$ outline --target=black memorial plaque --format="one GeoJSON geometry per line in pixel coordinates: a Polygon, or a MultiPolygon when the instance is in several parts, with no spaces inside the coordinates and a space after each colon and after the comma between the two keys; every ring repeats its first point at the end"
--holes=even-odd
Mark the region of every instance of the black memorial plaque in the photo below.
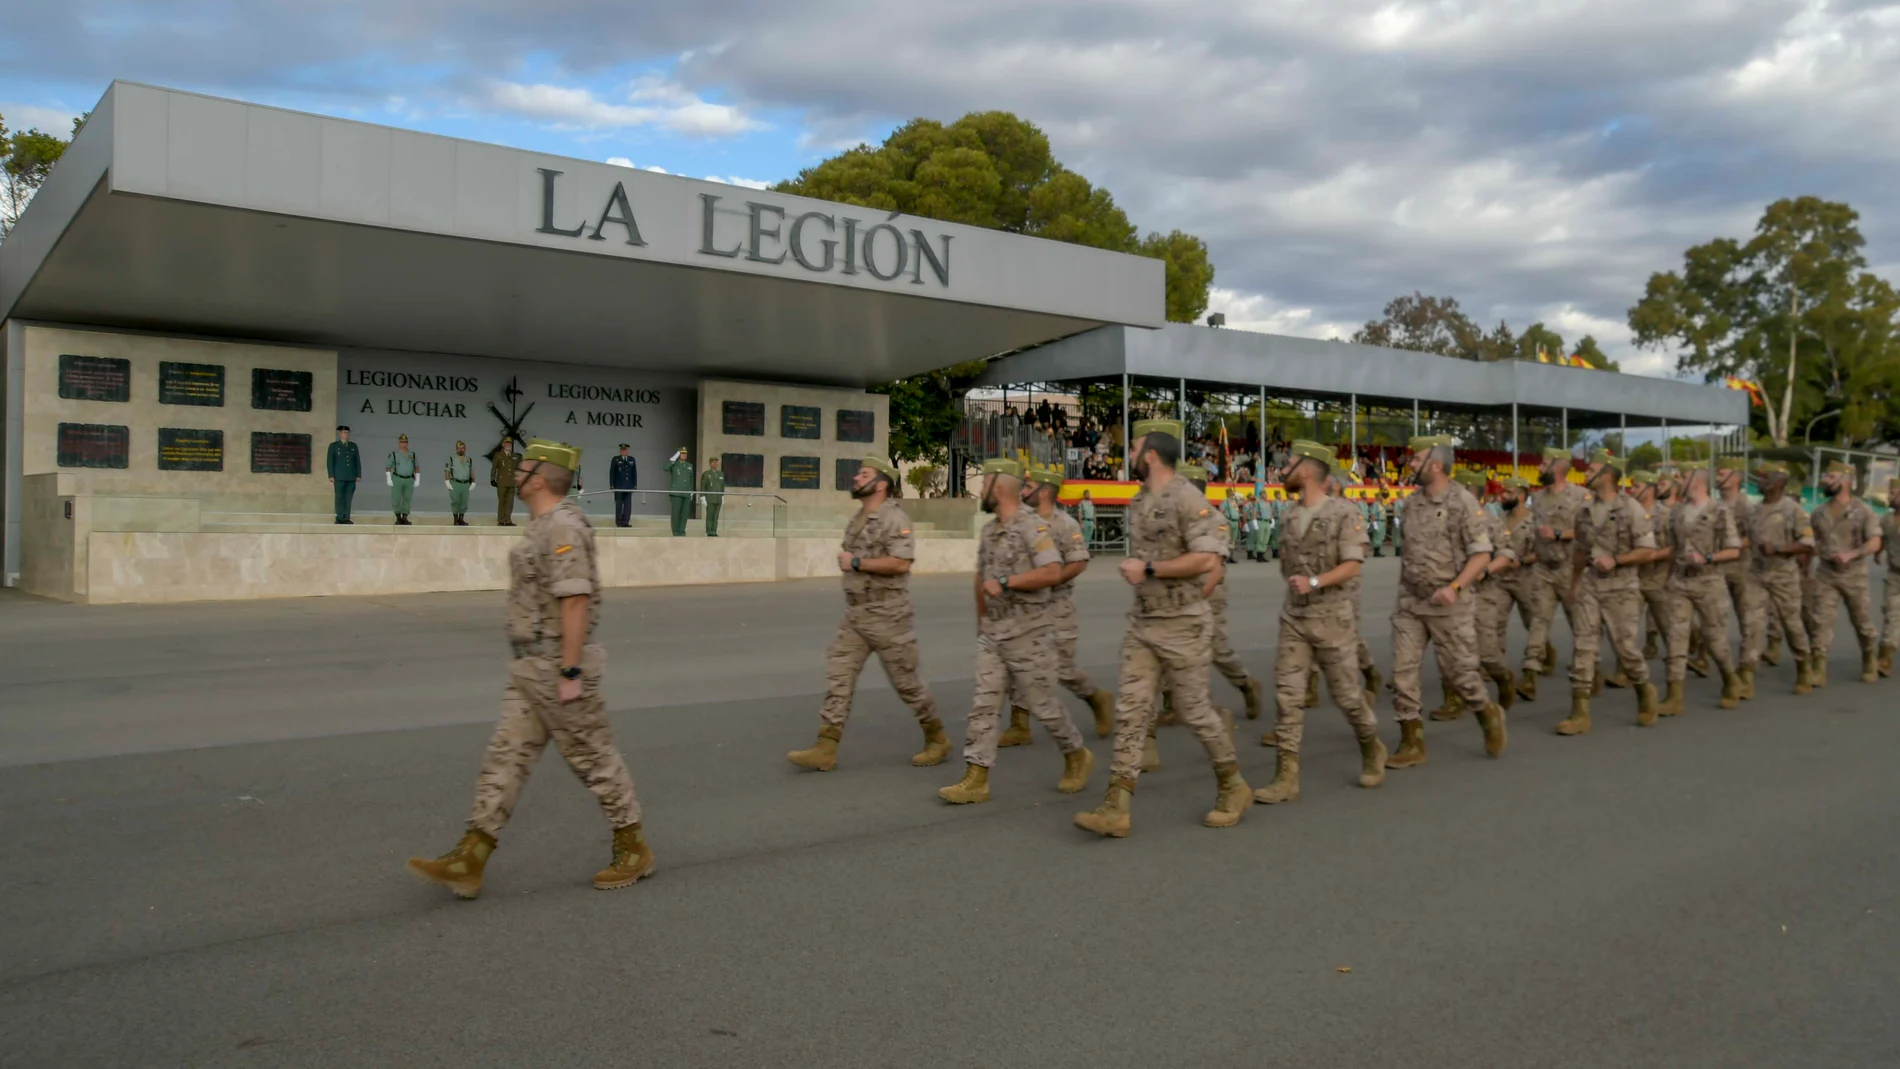
{"type": "Polygon", "coordinates": [[[224,431],[216,429],[167,428],[161,427],[158,431],[158,453],[157,466],[159,470],[203,472],[218,472],[224,469],[224,431]]]}
{"type": "Polygon", "coordinates": [[[781,437],[785,438],[818,440],[822,437],[822,408],[813,406],[781,405],[781,437]]]}
{"type": "Polygon", "coordinates": [[[255,368],[252,373],[251,406],[255,409],[307,412],[312,410],[313,374],[308,372],[263,368],[255,368]]]}
{"type": "Polygon", "coordinates": [[[66,423],[59,423],[57,430],[57,466],[64,467],[102,468],[123,469],[128,468],[129,452],[129,428],[125,426],[66,423]]]}
{"type": "Polygon", "coordinates": [[[869,443],[875,440],[876,415],[874,411],[841,409],[837,413],[837,440],[848,442],[869,443]]]}
{"type": "Polygon", "coordinates": [[[309,474],[312,469],[312,436],[307,434],[268,432],[253,432],[251,436],[251,455],[250,470],[254,473],[283,474],[309,474]]]}
{"type": "Polygon", "coordinates": [[[765,432],[765,405],[761,402],[723,401],[722,406],[722,425],[724,435],[763,436],[765,432]]]}
{"type": "Polygon", "coordinates": [[[863,466],[862,460],[858,458],[837,459],[835,466],[836,490],[849,490],[853,487],[857,473],[863,466]]]}
{"type": "Polygon", "coordinates": [[[58,358],[58,396],[63,399],[111,402],[128,402],[130,391],[130,359],[65,354],[58,358]]]}
{"type": "Polygon", "coordinates": [[[224,406],[225,378],[225,367],[221,365],[162,361],[159,366],[158,398],[161,404],[215,407],[224,406]]]}
{"type": "Polygon", "coordinates": [[[779,485],[781,489],[792,490],[822,490],[820,458],[808,456],[783,456],[780,461],[779,485]]]}
{"type": "Polygon", "coordinates": [[[728,488],[763,488],[764,458],[758,454],[722,453],[721,463],[728,488]]]}

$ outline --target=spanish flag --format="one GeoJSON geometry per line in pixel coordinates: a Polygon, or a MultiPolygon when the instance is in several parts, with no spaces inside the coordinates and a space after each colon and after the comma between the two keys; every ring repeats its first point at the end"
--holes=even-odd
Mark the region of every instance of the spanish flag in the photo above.
{"type": "Polygon", "coordinates": [[[1592,369],[1592,365],[1584,358],[1579,354],[1573,354],[1565,358],[1565,363],[1573,367],[1588,369],[1592,369]]]}
{"type": "Polygon", "coordinates": [[[1725,377],[1724,384],[1728,389],[1745,391],[1750,395],[1752,407],[1765,407],[1765,400],[1763,392],[1758,384],[1733,376],[1725,377]]]}
{"type": "Polygon", "coordinates": [[[1548,364],[1552,362],[1550,357],[1544,347],[1540,345],[1537,349],[1536,353],[1537,361],[1541,363],[1548,364]]]}

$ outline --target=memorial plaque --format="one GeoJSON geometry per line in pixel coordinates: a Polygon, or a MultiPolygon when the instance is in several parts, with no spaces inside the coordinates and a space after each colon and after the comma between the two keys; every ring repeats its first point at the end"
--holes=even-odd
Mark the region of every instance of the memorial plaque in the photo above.
{"type": "Polygon", "coordinates": [[[808,456],[783,456],[780,461],[779,485],[781,489],[792,490],[822,490],[820,458],[808,456]]]}
{"type": "Polygon", "coordinates": [[[256,368],[252,374],[251,404],[254,409],[307,412],[312,410],[313,375],[309,372],[256,368]]]}
{"type": "Polygon", "coordinates": [[[63,467],[103,468],[124,469],[128,467],[129,451],[129,428],[125,426],[66,423],[59,423],[57,430],[57,465],[63,467]]]}
{"type": "Polygon", "coordinates": [[[128,402],[130,391],[130,359],[74,355],[60,355],[58,365],[58,396],[63,399],[111,402],[128,402]]]}
{"type": "Polygon", "coordinates": [[[722,469],[725,475],[728,488],[763,488],[764,462],[763,456],[758,454],[722,453],[721,458],[722,469]]]}
{"type": "Polygon", "coordinates": [[[822,408],[813,406],[781,405],[781,437],[787,438],[816,440],[822,438],[822,408]]]}
{"type": "Polygon", "coordinates": [[[309,474],[312,469],[312,436],[308,434],[265,432],[253,432],[251,436],[251,457],[250,470],[254,473],[285,474],[309,474]]]}
{"type": "Polygon", "coordinates": [[[215,472],[223,470],[224,431],[216,429],[162,428],[158,429],[158,454],[157,467],[161,470],[176,471],[215,472]]]}
{"type": "Polygon", "coordinates": [[[856,475],[863,466],[861,458],[846,458],[835,461],[836,489],[848,491],[853,487],[856,475]]]}
{"type": "Polygon", "coordinates": [[[224,406],[225,366],[219,365],[162,361],[159,366],[158,398],[161,404],[218,407],[224,406]]]}
{"type": "Polygon", "coordinates": [[[761,402],[723,401],[722,406],[722,419],[723,433],[727,435],[764,436],[765,405],[761,402]]]}
{"type": "Polygon", "coordinates": [[[875,441],[876,414],[874,411],[841,409],[837,413],[837,441],[868,443],[875,441]]]}

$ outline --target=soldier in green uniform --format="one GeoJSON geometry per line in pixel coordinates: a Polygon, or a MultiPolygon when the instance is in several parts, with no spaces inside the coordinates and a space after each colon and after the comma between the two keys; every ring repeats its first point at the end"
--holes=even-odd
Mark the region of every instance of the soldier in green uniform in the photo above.
{"type": "Polygon", "coordinates": [[[473,470],[472,458],[467,454],[465,442],[457,441],[455,454],[445,463],[444,478],[449,494],[454,526],[467,526],[465,515],[467,511],[473,470]]]}
{"type": "Polygon", "coordinates": [[[685,536],[695,485],[693,468],[688,450],[683,446],[667,463],[671,517],[671,531],[674,536],[685,536]]]}
{"type": "Polygon", "coordinates": [[[1384,503],[1375,496],[1370,501],[1367,526],[1372,557],[1381,557],[1387,534],[1387,513],[1384,503]]]}
{"type": "Polygon", "coordinates": [[[334,489],[335,523],[342,525],[352,525],[351,508],[357,481],[361,478],[361,460],[357,445],[349,440],[350,428],[340,424],[337,428],[337,439],[329,444],[326,456],[326,470],[334,489]]]}
{"type": "Polygon", "coordinates": [[[1406,500],[1406,496],[1387,491],[1389,520],[1388,527],[1388,540],[1396,557],[1401,555],[1403,546],[1403,516],[1406,500]]]}
{"type": "Polygon", "coordinates": [[[512,511],[516,494],[516,469],[521,460],[521,455],[513,451],[513,439],[504,436],[491,456],[491,485],[497,489],[497,526],[513,526],[512,511]]]}
{"type": "Polygon", "coordinates": [[[1221,509],[1222,516],[1226,520],[1230,542],[1226,557],[1227,563],[1233,563],[1235,550],[1240,546],[1242,535],[1241,518],[1235,494],[1230,490],[1223,498],[1221,509]]]}
{"type": "Polygon", "coordinates": [[[1078,507],[1077,516],[1085,547],[1093,550],[1097,526],[1096,507],[1089,491],[1085,489],[1078,507]]]}
{"type": "Polygon", "coordinates": [[[723,503],[723,496],[726,486],[725,478],[720,468],[721,460],[717,455],[708,459],[709,468],[701,475],[699,482],[699,491],[704,496],[705,518],[705,532],[708,537],[716,537],[718,533],[718,524],[723,503]]]}
{"type": "Polygon", "coordinates": [[[406,434],[400,434],[398,440],[397,448],[390,453],[386,462],[386,481],[392,490],[392,505],[397,525],[411,525],[409,518],[419,474],[416,457],[409,449],[409,441],[406,434]]]}

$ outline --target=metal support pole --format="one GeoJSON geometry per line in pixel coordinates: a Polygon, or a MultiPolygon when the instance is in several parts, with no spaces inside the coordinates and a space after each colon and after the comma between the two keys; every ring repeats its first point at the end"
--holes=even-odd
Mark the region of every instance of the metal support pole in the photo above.
{"type": "Polygon", "coordinates": [[[1187,418],[1185,406],[1185,379],[1181,377],[1178,381],[1177,396],[1177,418],[1183,425],[1183,434],[1185,438],[1187,418]]]}
{"type": "Polygon", "coordinates": [[[1567,451],[1570,447],[1570,442],[1568,430],[1568,412],[1567,407],[1560,409],[1561,415],[1561,430],[1563,446],[1567,451]]]}
{"type": "Polygon", "coordinates": [[[1419,401],[1415,398],[1413,403],[1412,424],[1412,437],[1418,437],[1420,433],[1419,401]]]}
{"type": "Polygon", "coordinates": [[[1356,442],[1357,418],[1357,408],[1356,393],[1350,393],[1349,398],[1349,450],[1348,461],[1355,463],[1357,459],[1356,442]]]}
{"type": "Polygon", "coordinates": [[[1511,474],[1517,477],[1521,450],[1519,442],[1519,409],[1517,401],[1513,401],[1511,408],[1511,474]]]}
{"type": "Polygon", "coordinates": [[[1621,413],[1619,417],[1620,421],[1621,446],[1624,456],[1627,457],[1629,452],[1629,447],[1627,439],[1627,413],[1621,413]]]}
{"type": "Polygon", "coordinates": [[[1671,454],[1670,437],[1668,431],[1668,424],[1666,418],[1661,420],[1661,428],[1662,440],[1661,451],[1663,462],[1669,462],[1671,458],[1671,454]]]}
{"type": "Polygon", "coordinates": [[[1122,377],[1122,428],[1123,462],[1121,474],[1123,479],[1127,479],[1132,471],[1132,459],[1129,454],[1131,445],[1130,435],[1130,377],[1125,371],[1122,377]]]}
{"type": "Polygon", "coordinates": [[[1257,429],[1259,451],[1256,474],[1263,482],[1268,463],[1266,393],[1265,385],[1261,384],[1258,388],[1259,409],[1257,429]]]}

